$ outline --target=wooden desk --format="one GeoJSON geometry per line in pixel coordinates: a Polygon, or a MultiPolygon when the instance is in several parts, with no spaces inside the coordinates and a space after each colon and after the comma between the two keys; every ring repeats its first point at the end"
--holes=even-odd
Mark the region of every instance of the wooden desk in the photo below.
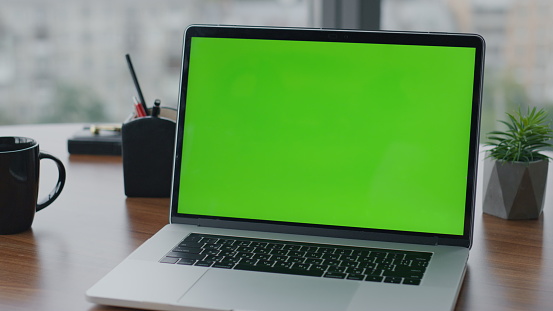
{"type": "MultiPolygon", "coordinates": [[[[126,198],[124,194],[121,157],[99,156],[68,156],[65,140],[82,126],[78,125],[34,125],[30,126],[0,126],[0,136],[15,135],[32,137],[38,140],[42,148],[58,156],[65,164],[68,172],[66,187],[60,197],[49,207],[37,214],[31,231],[16,235],[0,236],[0,310],[124,310],[94,305],[85,301],[84,292],[142,243],[168,222],[169,199],[152,199],[126,198]]],[[[537,221],[506,221],[481,213],[481,203],[477,203],[474,245],[470,256],[467,275],[462,288],[456,310],[550,310],[553,306],[553,223],[552,200],[550,194],[546,200],[545,214],[537,221]]],[[[42,179],[44,191],[48,191],[55,175],[45,164],[42,179]]],[[[550,181],[548,189],[553,188],[550,181]]]]}

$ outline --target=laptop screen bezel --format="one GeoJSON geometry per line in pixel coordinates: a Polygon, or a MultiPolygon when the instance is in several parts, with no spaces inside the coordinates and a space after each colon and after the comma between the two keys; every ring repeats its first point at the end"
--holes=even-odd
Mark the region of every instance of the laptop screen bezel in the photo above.
{"type": "Polygon", "coordinates": [[[250,27],[244,26],[190,25],[184,33],[176,140],[175,145],[174,170],[171,197],[170,222],[213,227],[313,235],[398,242],[461,246],[470,248],[472,244],[478,156],[479,136],[485,43],[481,36],[473,34],[430,33],[408,32],[373,31],[339,30],[294,28],[250,27]],[[464,229],[462,235],[455,235],[345,227],[245,219],[208,216],[178,213],[178,202],[181,159],[183,143],[182,138],[184,129],[190,48],[192,37],[290,40],[336,42],[367,43],[460,47],[476,48],[475,60],[470,141],[464,229]]]}

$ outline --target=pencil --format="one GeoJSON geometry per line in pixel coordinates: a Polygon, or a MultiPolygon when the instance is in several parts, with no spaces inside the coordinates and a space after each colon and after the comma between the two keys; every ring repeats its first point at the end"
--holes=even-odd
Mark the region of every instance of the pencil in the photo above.
{"type": "Polygon", "coordinates": [[[148,109],[142,92],[139,83],[129,54],[126,54],[126,58],[135,86],[137,90],[140,101],[143,108],[146,113],[147,116],[148,114],[148,109]]]}

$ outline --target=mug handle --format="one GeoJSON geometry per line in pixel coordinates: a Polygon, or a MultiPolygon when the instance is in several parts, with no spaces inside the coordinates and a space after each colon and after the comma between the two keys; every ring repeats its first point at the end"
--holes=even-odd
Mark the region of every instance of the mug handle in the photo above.
{"type": "Polygon", "coordinates": [[[63,164],[59,159],[48,153],[40,150],[39,156],[39,160],[44,159],[48,159],[52,160],[56,163],[59,173],[58,180],[55,187],[45,199],[37,203],[36,211],[39,211],[44,208],[51,204],[60,194],[64,186],[66,178],[66,172],[65,168],[63,164]]]}

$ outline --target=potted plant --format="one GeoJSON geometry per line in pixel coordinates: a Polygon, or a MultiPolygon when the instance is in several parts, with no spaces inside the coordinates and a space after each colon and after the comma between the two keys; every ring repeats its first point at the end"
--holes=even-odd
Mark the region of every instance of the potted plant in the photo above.
{"type": "Polygon", "coordinates": [[[535,219],[539,217],[543,209],[548,169],[549,157],[541,153],[543,148],[553,146],[549,143],[552,135],[546,111],[528,108],[527,113],[523,114],[520,109],[514,114],[507,113],[508,121],[499,121],[508,127],[506,131],[491,131],[488,136],[489,141],[487,145],[492,147],[484,161],[484,190],[485,194],[483,206],[483,212],[506,219],[535,219]]]}

